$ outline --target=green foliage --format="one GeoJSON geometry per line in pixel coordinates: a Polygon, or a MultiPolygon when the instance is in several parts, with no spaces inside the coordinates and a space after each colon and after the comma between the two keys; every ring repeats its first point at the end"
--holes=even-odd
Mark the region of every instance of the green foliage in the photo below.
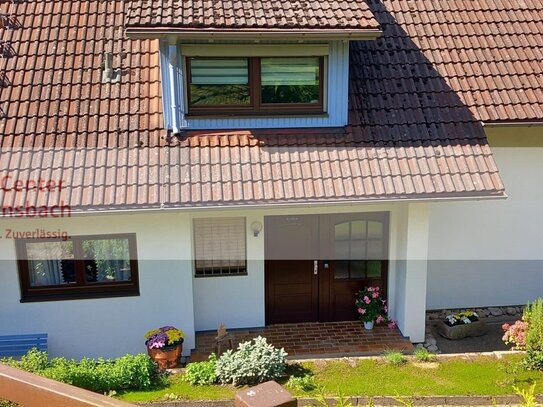
{"type": "Polygon", "coordinates": [[[401,352],[397,351],[386,350],[383,355],[386,361],[390,364],[394,366],[400,366],[406,363],[407,361],[406,357],[401,352]]]}
{"type": "Polygon", "coordinates": [[[165,376],[159,374],[156,364],[145,354],[134,355],[127,355],[113,360],[84,358],[80,362],[63,358],[55,358],[48,360],[47,353],[33,349],[23,356],[20,361],[12,359],[8,359],[3,361],[11,366],[55,380],[93,391],[103,393],[119,390],[141,390],[156,386],[165,384],[165,376]]]}
{"type": "Polygon", "coordinates": [[[527,350],[543,351],[543,298],[539,298],[533,303],[528,305],[524,312],[524,319],[527,321],[529,325],[527,334],[526,343],[527,350]]]}
{"type": "Polygon", "coordinates": [[[317,387],[315,380],[313,375],[308,374],[303,376],[291,376],[287,382],[286,381],[286,386],[291,389],[306,393],[314,391],[317,387]]]}
{"type": "Polygon", "coordinates": [[[431,362],[436,360],[436,356],[425,348],[421,347],[415,349],[414,354],[415,358],[420,362],[431,362]]]}
{"type": "Polygon", "coordinates": [[[209,356],[208,361],[189,363],[187,366],[185,375],[183,379],[192,385],[209,385],[213,384],[217,381],[217,377],[216,370],[217,360],[216,355],[213,353],[209,356]]]}
{"type": "Polygon", "coordinates": [[[538,370],[543,371],[543,350],[528,350],[526,356],[523,361],[524,367],[529,370],[538,370]]]}
{"type": "Polygon", "coordinates": [[[543,371],[543,298],[539,298],[534,303],[528,304],[523,313],[523,319],[528,325],[526,336],[526,347],[527,355],[523,362],[524,366],[528,369],[533,370],[539,370],[543,371]]]}
{"type": "Polygon", "coordinates": [[[517,387],[513,387],[514,390],[516,394],[520,396],[521,400],[521,406],[524,407],[538,407],[539,405],[537,402],[536,398],[535,389],[536,386],[534,382],[534,384],[528,388],[524,389],[520,389],[517,387]]]}
{"type": "Polygon", "coordinates": [[[19,406],[6,400],[0,399],[0,407],[17,407],[19,406]]]}
{"type": "Polygon", "coordinates": [[[221,383],[231,383],[236,386],[241,385],[251,385],[263,382],[269,380],[277,379],[284,374],[286,366],[286,362],[285,358],[288,354],[282,348],[278,349],[267,343],[266,339],[260,336],[251,341],[240,343],[236,351],[228,350],[218,359],[216,369],[217,377],[221,383]]]}

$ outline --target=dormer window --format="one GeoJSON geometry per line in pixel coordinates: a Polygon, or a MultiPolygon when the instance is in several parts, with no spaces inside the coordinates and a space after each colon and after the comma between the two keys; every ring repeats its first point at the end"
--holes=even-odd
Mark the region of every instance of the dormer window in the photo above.
{"type": "Polygon", "coordinates": [[[245,114],[307,114],[323,113],[324,80],[323,73],[324,57],[309,56],[305,57],[258,57],[236,58],[215,58],[187,57],[187,94],[189,115],[208,115],[240,113],[245,114]]]}
{"type": "Polygon", "coordinates": [[[381,35],[380,27],[365,1],[345,1],[340,8],[327,2],[275,2],[250,0],[240,3],[208,2],[195,4],[187,8],[178,6],[178,2],[145,2],[134,0],[130,2],[125,32],[132,38],[160,38],[162,97],[164,112],[164,127],[175,134],[190,130],[280,128],[314,128],[346,126],[348,122],[349,80],[349,42],[354,41],[373,41],[381,35]],[[148,12],[156,5],[159,12],[148,12]]]}

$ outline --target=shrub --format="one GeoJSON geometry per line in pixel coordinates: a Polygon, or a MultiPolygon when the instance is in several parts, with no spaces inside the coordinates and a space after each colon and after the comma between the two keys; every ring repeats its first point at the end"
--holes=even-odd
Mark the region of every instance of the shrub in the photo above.
{"type": "Polygon", "coordinates": [[[183,379],[192,385],[209,385],[213,384],[217,381],[217,377],[216,370],[217,360],[216,355],[213,353],[209,356],[208,361],[189,363],[187,366],[185,375],[183,379]]]}
{"type": "Polygon", "coordinates": [[[436,356],[427,349],[423,347],[421,347],[415,349],[414,354],[415,358],[420,362],[430,362],[435,360],[436,356]]]}
{"type": "Polygon", "coordinates": [[[540,298],[533,303],[527,306],[523,314],[523,320],[527,323],[526,340],[525,339],[527,355],[523,362],[526,368],[532,370],[543,370],[543,299],[540,298]]]}
{"type": "Polygon", "coordinates": [[[395,366],[399,366],[404,364],[405,362],[406,364],[406,357],[401,352],[397,351],[394,351],[388,350],[384,352],[384,357],[387,362],[395,366]]]}
{"type": "Polygon", "coordinates": [[[156,364],[145,354],[133,355],[127,355],[113,360],[84,358],[80,362],[63,358],[55,358],[48,360],[47,353],[33,349],[23,356],[20,361],[12,359],[4,360],[8,365],[62,382],[97,392],[103,393],[118,390],[141,390],[164,384],[166,378],[159,373],[156,364]]]}
{"type": "Polygon", "coordinates": [[[513,344],[515,349],[521,350],[525,349],[526,345],[526,336],[528,328],[527,322],[523,321],[516,321],[513,325],[507,324],[503,324],[502,328],[505,332],[502,338],[505,344],[513,344]]]}
{"type": "Polygon", "coordinates": [[[231,383],[235,385],[255,384],[279,378],[284,374],[286,366],[286,362],[285,358],[288,354],[282,348],[278,349],[267,343],[266,339],[260,336],[251,341],[240,343],[236,351],[228,350],[218,359],[216,369],[217,376],[221,383],[231,383]]]}

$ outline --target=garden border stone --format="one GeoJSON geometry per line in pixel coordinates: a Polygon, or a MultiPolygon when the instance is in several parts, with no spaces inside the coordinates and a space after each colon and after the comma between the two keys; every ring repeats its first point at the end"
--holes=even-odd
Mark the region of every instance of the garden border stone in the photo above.
{"type": "MultiPolygon", "coordinates": [[[[409,399],[413,401],[415,406],[486,406],[491,406],[495,400],[497,406],[501,405],[505,406],[520,405],[520,397],[515,395],[504,395],[500,396],[425,396],[405,397],[402,399],[409,399]]],[[[188,401],[173,401],[142,403],[134,403],[138,405],[153,407],[234,407],[234,400],[206,400],[198,401],[192,400],[188,401]]],[[[389,396],[370,397],[362,396],[357,397],[350,397],[349,400],[355,405],[366,406],[371,398],[376,406],[400,406],[405,405],[389,396]]],[[[315,399],[309,398],[297,398],[298,406],[303,406],[318,405],[315,399]]],[[[326,398],[331,406],[338,398],[326,398]]],[[[537,395],[537,401],[543,404],[543,395],[537,395]]]]}

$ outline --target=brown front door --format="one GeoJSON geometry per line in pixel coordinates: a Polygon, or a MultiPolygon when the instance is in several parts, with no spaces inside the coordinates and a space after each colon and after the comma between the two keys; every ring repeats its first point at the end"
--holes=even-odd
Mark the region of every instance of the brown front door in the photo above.
{"type": "Polygon", "coordinates": [[[356,319],[354,300],[356,292],[368,285],[378,285],[386,292],[388,241],[388,213],[359,213],[353,214],[282,216],[267,217],[265,229],[266,243],[266,323],[306,322],[311,321],[336,321],[356,319]]]}

